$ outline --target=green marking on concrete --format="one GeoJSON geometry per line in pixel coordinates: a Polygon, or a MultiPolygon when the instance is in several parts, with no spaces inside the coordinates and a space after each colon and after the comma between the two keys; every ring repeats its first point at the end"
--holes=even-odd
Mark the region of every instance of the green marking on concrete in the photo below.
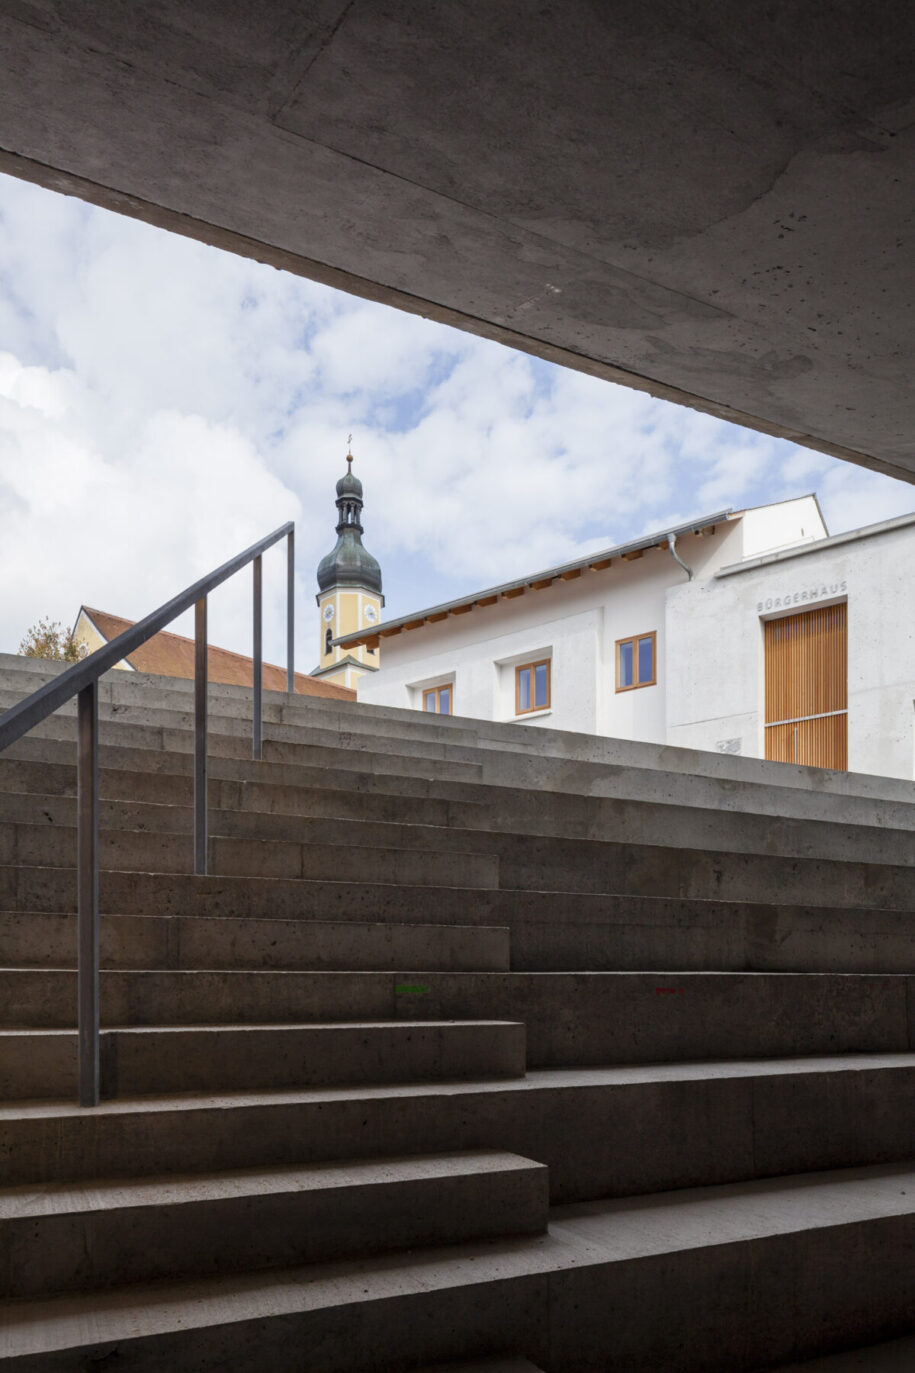
{"type": "Polygon", "coordinates": [[[420,996],[429,994],[431,989],[428,985],[422,984],[395,984],[395,995],[407,995],[420,996]]]}

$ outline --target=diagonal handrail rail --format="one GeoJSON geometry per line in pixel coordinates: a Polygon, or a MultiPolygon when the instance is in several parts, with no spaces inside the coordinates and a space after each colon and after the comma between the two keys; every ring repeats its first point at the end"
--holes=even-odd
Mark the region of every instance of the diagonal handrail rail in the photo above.
{"type": "Polygon", "coordinates": [[[98,679],[193,605],[195,611],[194,874],[207,875],[207,599],[209,593],[251,562],[253,566],[253,668],[252,756],[262,759],[262,553],[282,539],[287,538],[287,693],[294,693],[294,523],[290,520],[184,590],[141,620],[0,715],[0,753],[76,695],[77,699],[78,1049],[80,1106],[96,1106],[100,1095],[99,1018],[98,807],[98,679]]]}

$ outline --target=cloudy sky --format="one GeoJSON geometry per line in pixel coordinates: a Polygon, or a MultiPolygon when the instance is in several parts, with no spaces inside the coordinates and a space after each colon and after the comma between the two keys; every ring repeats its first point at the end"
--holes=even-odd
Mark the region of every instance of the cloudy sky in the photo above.
{"type": "MultiPolygon", "coordinates": [[[[81,602],[135,619],[288,518],[297,521],[299,668],[309,670],[317,659],[314,567],[334,543],[334,483],[343,470],[348,432],[366,493],[365,542],[382,564],[388,615],[394,616],[690,517],[817,490],[832,533],[915,510],[915,488],[614,385],[553,366],[458,331],[369,303],[0,175],[0,651],[14,652],[25,631],[42,615],[71,625],[81,602]]],[[[250,652],[250,584],[222,588],[211,600],[211,639],[250,652]]],[[[265,651],[277,661],[282,655],[284,556],[278,549],[265,557],[265,651]]]]}

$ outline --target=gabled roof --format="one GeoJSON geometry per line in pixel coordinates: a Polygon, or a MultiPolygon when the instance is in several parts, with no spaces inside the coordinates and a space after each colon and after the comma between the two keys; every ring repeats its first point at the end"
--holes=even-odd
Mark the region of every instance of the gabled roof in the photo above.
{"type": "Polygon", "coordinates": [[[319,666],[313,669],[310,677],[314,680],[347,667],[352,667],[362,672],[372,673],[379,671],[378,664],[364,662],[352,654],[346,653],[341,659],[323,668],[319,666]]]}
{"type": "Polygon", "coordinates": [[[575,580],[587,571],[602,571],[610,567],[614,559],[628,560],[653,547],[667,548],[672,538],[709,529],[732,518],[734,510],[730,507],[711,515],[687,522],[537,573],[395,619],[382,622],[371,630],[363,629],[334,640],[335,644],[348,648],[364,644],[375,648],[381,639],[421,627],[425,623],[444,621],[449,615],[467,613],[475,608],[494,604],[500,599],[513,599],[529,590],[542,590],[557,580],[566,581],[575,580]]]}
{"type": "MultiPolygon", "coordinates": [[[[191,680],[194,675],[194,640],[166,631],[161,631],[125,659],[136,671],[191,680]]],[[[252,684],[253,664],[252,658],[212,645],[208,645],[208,679],[214,683],[248,686],[252,684]]],[[[296,672],[294,680],[296,694],[351,700],[356,698],[355,691],[335,684],[316,680],[304,673],[296,672]]],[[[81,605],[80,613],[84,613],[107,643],[134,625],[132,621],[81,605]]],[[[263,663],[263,684],[266,689],[286,692],[286,670],[279,666],[263,663]]]]}

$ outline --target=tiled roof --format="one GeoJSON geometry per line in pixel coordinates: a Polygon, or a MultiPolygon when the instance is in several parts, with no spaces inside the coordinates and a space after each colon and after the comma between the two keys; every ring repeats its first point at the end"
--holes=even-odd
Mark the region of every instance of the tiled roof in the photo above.
{"type": "MultiPolygon", "coordinates": [[[[126,658],[131,666],[140,672],[189,679],[194,677],[194,643],[192,639],[161,630],[126,658]]],[[[215,683],[249,686],[252,681],[253,669],[252,658],[209,644],[208,649],[208,678],[215,683]]],[[[356,691],[326,681],[316,680],[304,673],[295,672],[295,692],[299,694],[338,699],[356,700],[356,691]]],[[[108,643],[134,625],[130,620],[83,606],[82,610],[108,643]]],[[[263,663],[263,685],[267,690],[286,691],[286,669],[279,666],[263,663]]]]}

